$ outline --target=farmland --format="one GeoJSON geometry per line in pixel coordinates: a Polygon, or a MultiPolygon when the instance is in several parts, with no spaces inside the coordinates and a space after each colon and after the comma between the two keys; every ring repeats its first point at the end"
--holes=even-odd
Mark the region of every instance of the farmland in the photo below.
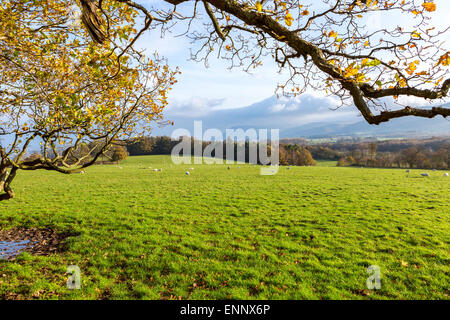
{"type": "Polygon", "coordinates": [[[132,157],[118,165],[100,165],[87,168],[86,174],[66,175],[45,171],[21,172],[13,183],[17,198],[0,203],[0,228],[49,228],[74,234],[65,240],[65,251],[47,256],[39,256],[24,252],[12,261],[0,260],[0,298],[78,299],[448,299],[450,283],[450,232],[449,203],[450,179],[440,171],[429,171],[431,177],[420,177],[421,170],[413,170],[408,175],[404,170],[388,169],[344,168],[333,167],[333,162],[320,163],[315,167],[280,168],[279,173],[272,176],[259,176],[259,167],[247,164],[223,165],[173,165],[169,156],[132,157]],[[381,290],[370,290],[366,288],[367,268],[371,265],[379,265],[381,273],[381,290]],[[69,290],[66,286],[68,265],[78,265],[81,271],[81,290],[69,290]],[[154,172],[153,168],[162,168],[162,172],[154,172]]]}

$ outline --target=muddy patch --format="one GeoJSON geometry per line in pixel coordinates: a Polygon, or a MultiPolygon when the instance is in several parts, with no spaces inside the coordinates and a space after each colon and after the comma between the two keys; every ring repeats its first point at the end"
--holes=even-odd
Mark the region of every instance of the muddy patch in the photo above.
{"type": "Polygon", "coordinates": [[[22,228],[13,228],[15,229],[4,230],[0,230],[0,260],[14,260],[21,252],[28,252],[34,255],[41,255],[46,256],[55,253],[59,253],[65,250],[64,240],[70,236],[74,236],[75,234],[67,232],[59,233],[52,229],[44,229],[34,228],[30,229],[22,228]]]}

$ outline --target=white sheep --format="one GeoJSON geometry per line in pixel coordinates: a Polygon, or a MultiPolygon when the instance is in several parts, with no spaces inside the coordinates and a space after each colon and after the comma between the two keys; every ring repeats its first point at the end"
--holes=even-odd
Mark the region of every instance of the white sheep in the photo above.
{"type": "Polygon", "coordinates": [[[443,173],[445,174],[442,176],[447,177],[450,175],[448,173],[443,173]]]}
{"type": "Polygon", "coordinates": [[[190,175],[190,172],[188,171],[185,172],[186,175],[190,175]]]}
{"type": "Polygon", "coordinates": [[[421,176],[427,177],[431,176],[427,173],[421,173],[421,176]]]}
{"type": "Polygon", "coordinates": [[[189,170],[194,170],[194,168],[189,168],[189,170]]]}
{"type": "Polygon", "coordinates": [[[157,172],[159,170],[157,169],[153,169],[153,172],[157,172]]]}

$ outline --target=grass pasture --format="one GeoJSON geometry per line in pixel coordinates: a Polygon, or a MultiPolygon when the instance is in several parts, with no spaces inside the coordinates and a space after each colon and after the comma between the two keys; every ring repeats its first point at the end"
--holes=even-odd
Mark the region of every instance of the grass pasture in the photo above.
{"type": "Polygon", "coordinates": [[[245,164],[233,165],[227,171],[227,165],[172,165],[168,156],[130,157],[120,165],[93,166],[87,169],[87,173],[67,176],[51,172],[19,172],[14,184],[17,198],[0,203],[0,228],[27,227],[50,227],[62,232],[70,231],[78,235],[68,239],[66,252],[49,256],[34,256],[24,252],[14,261],[0,261],[0,298],[81,299],[450,299],[450,218],[450,179],[440,171],[430,172],[430,177],[420,177],[421,170],[413,170],[408,176],[403,170],[387,169],[339,168],[329,166],[281,168],[275,176],[259,176],[259,167],[245,164]],[[82,290],[69,290],[66,285],[68,265],[78,265],[81,270],[82,290]],[[367,269],[372,264],[381,268],[381,290],[366,289],[367,269]],[[189,167],[194,167],[189,176],[183,174],[189,167]],[[163,168],[163,172],[154,172],[149,168],[163,168]]]}

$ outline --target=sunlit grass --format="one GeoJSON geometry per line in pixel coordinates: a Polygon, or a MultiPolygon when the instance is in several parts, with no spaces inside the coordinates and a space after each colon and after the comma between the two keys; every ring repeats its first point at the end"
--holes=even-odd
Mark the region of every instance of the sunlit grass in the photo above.
{"type": "Polygon", "coordinates": [[[408,175],[402,170],[347,168],[328,166],[281,168],[275,176],[260,176],[258,166],[248,165],[212,165],[172,165],[170,157],[162,156],[145,157],[133,157],[119,165],[95,166],[88,169],[87,174],[68,176],[50,172],[20,172],[14,185],[17,198],[0,204],[0,227],[50,227],[80,234],[69,239],[64,253],[47,257],[36,257],[25,253],[13,262],[0,261],[0,297],[6,298],[167,299],[347,299],[352,298],[449,299],[449,246],[450,238],[449,203],[450,180],[439,171],[430,173],[431,178],[420,177],[420,171],[413,171],[408,175]],[[82,273],[82,289],[72,291],[66,288],[66,267],[78,264],[82,273]],[[377,264],[381,269],[382,289],[374,291],[366,289],[366,267],[377,264]],[[153,172],[152,168],[163,168],[162,172],[153,172]]]}

